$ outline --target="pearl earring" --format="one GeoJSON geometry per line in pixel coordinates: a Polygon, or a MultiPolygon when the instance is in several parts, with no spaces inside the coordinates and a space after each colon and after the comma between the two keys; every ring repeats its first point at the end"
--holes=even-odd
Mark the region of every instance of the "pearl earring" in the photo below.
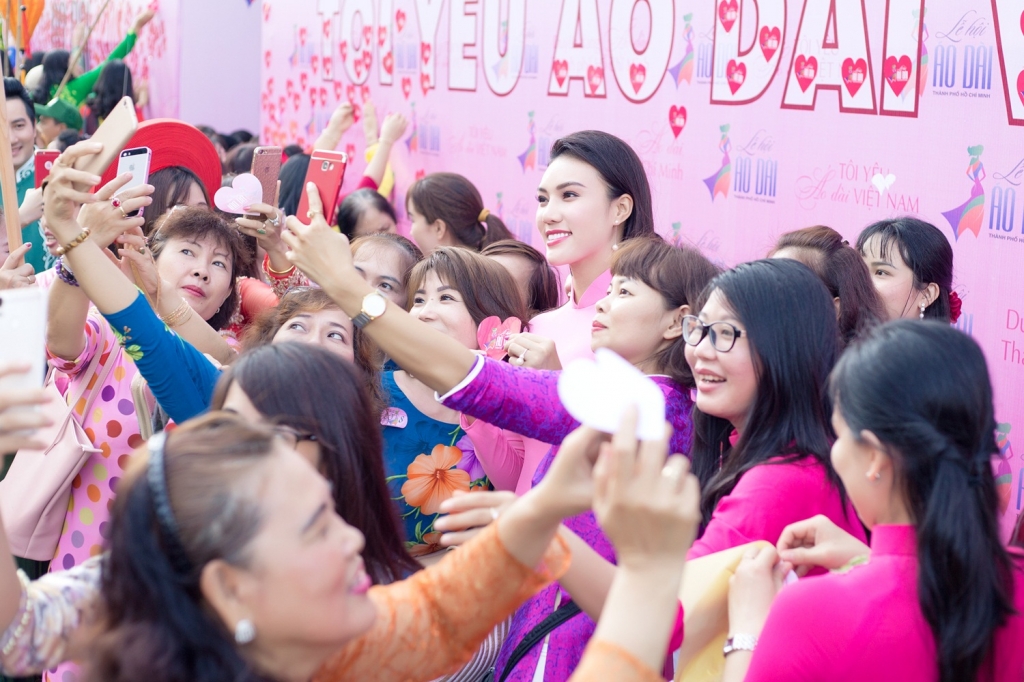
{"type": "Polygon", "coordinates": [[[923,320],[925,316],[926,305],[923,301],[920,305],[920,309],[919,318],[923,320]]]}
{"type": "Polygon", "coordinates": [[[873,474],[869,472],[868,471],[865,475],[868,480],[875,481],[877,482],[881,477],[881,476],[880,472],[876,472],[873,474]]]}
{"type": "Polygon", "coordinates": [[[250,619],[241,619],[236,625],[234,635],[235,640],[238,644],[243,645],[250,643],[255,639],[256,631],[254,624],[250,619]]]}

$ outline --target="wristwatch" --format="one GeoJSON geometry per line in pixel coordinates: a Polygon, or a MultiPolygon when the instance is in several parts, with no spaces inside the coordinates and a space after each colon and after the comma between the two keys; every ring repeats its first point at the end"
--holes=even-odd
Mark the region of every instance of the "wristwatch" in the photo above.
{"type": "Polygon", "coordinates": [[[383,314],[386,308],[387,300],[379,291],[375,291],[363,297],[362,308],[359,314],[351,319],[356,327],[362,328],[383,314]]]}
{"type": "Polygon", "coordinates": [[[728,637],[725,642],[723,649],[723,655],[726,656],[736,651],[754,651],[758,640],[756,636],[748,634],[736,634],[728,637]]]}

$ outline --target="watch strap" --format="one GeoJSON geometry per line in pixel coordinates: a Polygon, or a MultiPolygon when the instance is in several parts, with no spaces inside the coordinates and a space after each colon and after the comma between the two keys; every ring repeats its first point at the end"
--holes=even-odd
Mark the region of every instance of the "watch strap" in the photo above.
{"type": "Polygon", "coordinates": [[[363,328],[372,321],[373,318],[369,317],[365,312],[361,312],[352,319],[353,324],[358,328],[362,329],[363,328]]]}

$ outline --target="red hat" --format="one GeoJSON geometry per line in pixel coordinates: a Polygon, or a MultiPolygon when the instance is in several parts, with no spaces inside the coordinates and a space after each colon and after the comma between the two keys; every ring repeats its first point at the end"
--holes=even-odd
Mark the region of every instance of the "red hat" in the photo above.
{"type": "MultiPolygon", "coordinates": [[[[210,201],[221,185],[222,170],[219,157],[213,144],[203,133],[193,126],[175,119],[152,119],[141,123],[136,132],[125,148],[147,147],[152,150],[150,173],[174,166],[185,167],[197,175],[203,184],[210,201]]],[[[117,163],[113,162],[102,175],[101,186],[114,179],[117,169],[117,163]]]]}

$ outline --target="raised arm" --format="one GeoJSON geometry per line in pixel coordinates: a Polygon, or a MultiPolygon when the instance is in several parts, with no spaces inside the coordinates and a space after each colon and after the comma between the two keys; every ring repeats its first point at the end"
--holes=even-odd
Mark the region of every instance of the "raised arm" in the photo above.
{"type": "Polygon", "coordinates": [[[408,120],[401,114],[394,113],[388,115],[384,120],[375,154],[368,164],[363,176],[372,179],[376,186],[380,186],[385,174],[391,152],[394,145],[404,134],[408,126],[408,120]]]}
{"type": "Polygon", "coordinates": [[[313,144],[313,149],[334,150],[340,142],[342,135],[355,123],[353,108],[350,103],[344,102],[338,106],[331,116],[327,125],[313,144]]]}
{"type": "MultiPolygon", "coordinates": [[[[466,377],[474,365],[477,355],[457,341],[415,319],[395,304],[388,303],[384,313],[366,326],[364,331],[401,367],[441,394],[447,393],[466,377]]],[[[350,246],[346,237],[331,230],[322,213],[322,204],[315,186],[311,182],[306,188],[313,218],[308,227],[293,217],[288,218],[288,230],[281,236],[290,249],[288,258],[324,289],[346,314],[353,318],[361,313],[364,297],[376,291],[353,266],[350,246]]]]}

